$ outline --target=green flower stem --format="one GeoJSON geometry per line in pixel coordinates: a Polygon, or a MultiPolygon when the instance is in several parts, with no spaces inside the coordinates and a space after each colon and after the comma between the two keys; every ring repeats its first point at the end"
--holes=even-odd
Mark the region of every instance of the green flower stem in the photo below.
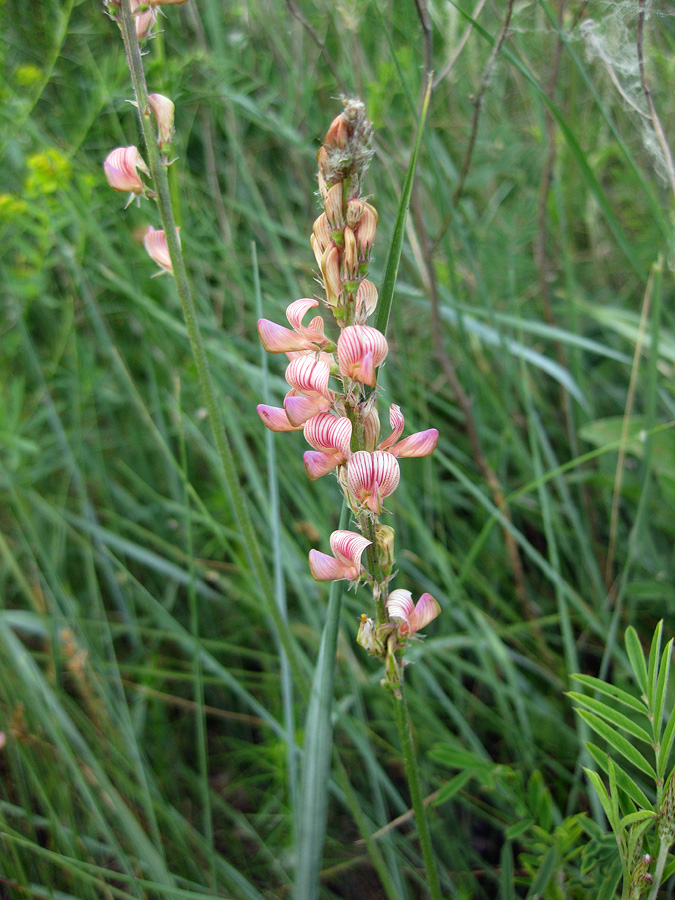
{"type": "Polygon", "coordinates": [[[412,803],[418,834],[427,875],[430,894],[432,900],[442,900],[439,878],[431,842],[430,834],[426,810],[423,801],[416,758],[414,751],[409,714],[403,679],[400,684],[400,697],[393,696],[396,722],[412,803]]]}
{"type": "Polygon", "coordinates": [[[239,481],[233,454],[218,405],[195,307],[177,234],[166,168],[163,164],[156,139],[141,55],[130,7],[129,0],[122,0],[120,25],[147,151],[149,168],[157,195],[157,202],[172,264],[174,277],[203,396],[221,464],[233,512],[240,532],[245,553],[266,604],[266,608],[293,669],[295,678],[307,697],[306,679],[298,661],[301,657],[289,630],[274,600],[274,589],[248,511],[244,494],[239,481]]]}
{"type": "Polygon", "coordinates": [[[385,603],[386,599],[384,595],[386,588],[384,576],[379,558],[375,530],[375,523],[373,518],[369,513],[365,513],[359,517],[359,526],[362,533],[371,543],[366,549],[369,572],[377,585],[377,589],[374,593],[374,598],[376,609],[376,625],[381,625],[388,621],[385,603]]]}
{"type": "Polygon", "coordinates": [[[652,887],[649,894],[648,900],[656,900],[663,877],[663,873],[666,865],[670,846],[670,842],[662,838],[660,842],[655,871],[653,875],[652,887]]]}

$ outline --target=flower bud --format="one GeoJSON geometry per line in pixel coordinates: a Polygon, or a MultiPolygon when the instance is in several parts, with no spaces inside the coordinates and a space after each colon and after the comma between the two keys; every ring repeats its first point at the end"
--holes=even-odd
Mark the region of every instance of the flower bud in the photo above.
{"type": "Polygon", "coordinates": [[[387,577],[391,574],[395,561],[395,552],[394,548],[395,538],[395,530],[390,526],[377,523],[375,527],[375,542],[378,553],[378,557],[384,576],[387,577]]]}
{"type": "Polygon", "coordinates": [[[157,122],[158,130],[158,138],[157,140],[160,151],[164,154],[168,153],[173,142],[175,132],[174,125],[174,117],[175,107],[172,101],[168,98],[160,94],[154,93],[149,95],[148,100],[157,122]]]}
{"type": "MultiPolygon", "coordinates": [[[[143,238],[145,248],[149,256],[159,265],[162,272],[173,273],[173,267],[167,244],[165,232],[162,230],[155,230],[151,225],[143,238]]],[[[176,227],[176,233],[180,242],[179,229],[176,227]]]]}
{"type": "Polygon", "coordinates": [[[359,259],[364,260],[369,257],[376,231],[378,216],[376,210],[369,204],[365,204],[363,212],[359,220],[357,232],[357,239],[359,250],[359,259]]]}
{"type": "Polygon", "coordinates": [[[157,13],[153,8],[152,10],[147,2],[142,4],[137,0],[130,0],[130,7],[132,15],[134,18],[136,36],[139,43],[143,43],[149,35],[157,19],[157,13]]]}
{"type": "Polygon", "coordinates": [[[357,643],[371,655],[376,657],[380,656],[382,652],[382,648],[377,640],[375,632],[375,624],[373,620],[362,613],[356,639],[357,643]]]}
{"type": "Polygon", "coordinates": [[[358,265],[357,248],[354,233],[349,226],[345,226],[344,231],[344,262],[348,278],[355,278],[358,265]]]}
{"type": "Polygon", "coordinates": [[[145,187],[138,173],[139,168],[144,174],[149,175],[149,171],[138,150],[134,145],[126,148],[117,148],[108,155],[103,165],[106,178],[111,188],[116,191],[123,192],[128,192],[133,196],[145,195],[145,187]]]}
{"type": "Polygon", "coordinates": [[[372,125],[366,117],[364,104],[358,99],[345,100],[343,112],[331,124],[318,155],[320,188],[323,196],[325,189],[347,181],[351,197],[357,196],[360,183],[373,155],[371,144],[372,134],[372,125]]]}

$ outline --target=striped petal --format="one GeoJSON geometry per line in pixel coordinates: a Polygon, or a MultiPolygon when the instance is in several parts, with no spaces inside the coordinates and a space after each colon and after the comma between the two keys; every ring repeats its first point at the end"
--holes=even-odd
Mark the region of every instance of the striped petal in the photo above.
{"type": "Polygon", "coordinates": [[[380,514],[382,507],[382,500],[393,492],[398,484],[400,476],[400,472],[397,460],[390,453],[379,451],[371,453],[364,451],[358,451],[349,458],[347,473],[347,480],[350,492],[358,501],[366,505],[376,514],[380,514]]]}
{"type": "Polygon", "coordinates": [[[372,543],[361,534],[346,530],[339,530],[333,532],[330,537],[330,546],[337,559],[341,560],[344,563],[359,569],[362,554],[365,548],[372,543]]]}
{"type": "Polygon", "coordinates": [[[333,399],[333,392],[328,389],[328,382],[330,375],[330,364],[324,360],[317,360],[311,355],[304,355],[292,359],[287,368],[285,375],[287,381],[291,387],[302,393],[318,393],[327,398],[333,399]]]}
{"type": "Polygon", "coordinates": [[[375,370],[387,356],[388,348],[385,336],[375,328],[365,325],[346,326],[341,333],[337,345],[337,354],[341,375],[353,378],[371,386],[375,386],[375,370]]]}
{"type": "Polygon", "coordinates": [[[389,452],[397,457],[422,457],[429,456],[436,449],[439,434],[437,429],[433,428],[424,431],[412,434],[392,447],[389,452]]]}
{"type": "MultiPolygon", "coordinates": [[[[160,267],[163,272],[171,273],[173,269],[164,230],[156,230],[150,225],[143,239],[144,246],[148,254],[160,267]]],[[[176,233],[180,242],[179,228],[176,228],[176,233]]]]}
{"type": "Polygon", "coordinates": [[[386,605],[390,617],[402,619],[407,624],[414,611],[414,604],[411,592],[403,589],[398,589],[391,592],[388,597],[386,605]]]}
{"type": "Polygon", "coordinates": [[[257,405],[257,411],[261,419],[267,428],[275,432],[281,432],[296,431],[301,429],[303,425],[294,425],[289,419],[284,408],[278,408],[262,404],[257,405]]]}
{"type": "Polygon", "coordinates": [[[376,408],[373,404],[362,416],[362,421],[364,433],[364,449],[371,452],[375,450],[379,436],[380,428],[379,416],[376,408]]]}
{"type": "Polygon", "coordinates": [[[432,595],[428,593],[423,593],[416,604],[412,616],[409,618],[410,630],[412,634],[422,629],[441,613],[441,608],[439,604],[432,595]]]}
{"type": "Polygon", "coordinates": [[[312,417],[305,425],[304,434],[309,444],[317,450],[324,452],[338,452],[345,459],[349,458],[352,433],[352,422],[345,416],[340,417],[330,414],[323,414],[312,417]]]}
{"type": "Polygon", "coordinates": [[[378,299],[378,293],[374,284],[367,280],[363,280],[359,286],[356,296],[356,310],[357,314],[364,312],[366,320],[376,308],[378,299]]]}
{"type": "Polygon", "coordinates": [[[389,449],[399,440],[404,428],[405,420],[399,406],[393,403],[390,407],[390,424],[392,428],[391,434],[380,444],[378,449],[382,450],[389,449]]]}
{"type": "Polygon", "coordinates": [[[339,268],[339,262],[340,256],[338,248],[333,245],[326,250],[321,259],[321,270],[327,297],[327,301],[329,305],[336,306],[340,295],[342,287],[339,268]]]}
{"type": "Polygon", "coordinates": [[[330,188],[324,201],[325,215],[329,226],[332,231],[340,230],[344,227],[343,208],[343,184],[340,182],[330,188]]]}
{"type": "Polygon", "coordinates": [[[286,310],[286,315],[290,325],[296,331],[302,333],[303,330],[302,321],[308,310],[319,305],[317,300],[309,298],[301,298],[291,303],[286,310]]]}
{"type": "Polygon", "coordinates": [[[324,252],[332,242],[331,232],[326,215],[323,212],[315,221],[313,225],[313,235],[320,251],[319,257],[324,252]]]}

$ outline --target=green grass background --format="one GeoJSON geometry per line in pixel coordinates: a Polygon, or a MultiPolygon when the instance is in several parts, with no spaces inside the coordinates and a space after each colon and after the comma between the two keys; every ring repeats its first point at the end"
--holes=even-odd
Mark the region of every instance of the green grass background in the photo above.
{"type": "MultiPolygon", "coordinates": [[[[650,125],[621,98],[604,64],[587,53],[589,20],[610,43],[613,72],[627,92],[636,88],[636,3],[567,2],[557,29],[558,4],[518,0],[506,41],[487,82],[471,165],[454,205],[479,89],[507,4],[458,1],[431,5],[436,73],[450,60],[479,5],[478,23],[432,96],[389,329],[390,354],[382,376],[384,404],[399,403],[410,430],[438,427],[440,448],[431,459],[402,461],[402,484],[388,504],[397,533],[399,587],[432,592],[444,608],[406,672],[415,736],[444,890],[452,898],[596,897],[617,851],[581,771],[587,734],[565,695],[574,671],[607,677],[632,690],[622,634],[633,623],[645,643],[662,617],[667,637],[675,632],[675,405],[672,198],[652,152],[650,125]],[[444,366],[435,355],[430,281],[436,285],[444,366]],[[508,521],[476,453],[476,440],[507,501],[508,521]],[[470,400],[472,438],[448,366],[470,400]],[[520,586],[504,539],[511,533],[523,568],[520,586]],[[551,151],[551,190],[541,188],[551,151]]],[[[247,565],[217,461],[173,284],[155,273],[138,237],[159,219],[150,201],[126,210],[104,181],[102,161],[113,147],[141,142],[121,38],[97,1],[2,2],[0,221],[0,732],[0,896],[59,898],[290,897],[306,694],[282,678],[277,638],[247,565]]],[[[337,527],[341,500],[332,479],[310,484],[303,470],[301,435],[275,437],[272,486],[279,492],[279,518],[269,494],[267,437],[254,408],[266,390],[256,330],[257,276],[263,315],[281,322],[288,302],[315,291],[309,235],[316,214],[315,152],[344,91],[363,97],[376,129],[376,154],[365,186],[381,215],[371,277],[379,283],[411,149],[424,79],[424,40],[414,0],[298,0],[296,7],[323,47],[282,0],[191,0],[168,13],[145,58],[147,83],[176,102],[176,162],[169,170],[181,235],[220,403],[265,562],[283,565],[289,627],[300,648],[296,666],[309,685],[324,619],[328,591],[309,577],[306,555],[337,527]]],[[[354,645],[358,616],[369,608],[366,593],[344,595],[335,689],[334,746],[321,898],[425,897],[419,849],[408,812],[409,800],[388,696],[379,688],[379,666],[354,645]]],[[[646,70],[667,136],[675,123],[675,17],[656,3],[645,28],[646,70]]],[[[274,403],[285,394],[282,360],[271,358],[268,388],[274,403]]]]}

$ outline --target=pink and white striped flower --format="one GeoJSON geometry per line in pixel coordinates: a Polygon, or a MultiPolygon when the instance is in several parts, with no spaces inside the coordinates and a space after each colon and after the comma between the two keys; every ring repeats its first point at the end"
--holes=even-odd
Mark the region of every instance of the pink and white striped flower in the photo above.
{"type": "Polygon", "coordinates": [[[378,516],[382,512],[382,500],[394,492],[399,482],[400,472],[398,462],[395,457],[388,453],[377,450],[371,453],[367,451],[358,451],[351,456],[347,464],[347,482],[350,493],[357,502],[364,505],[378,516]]]}
{"type": "Polygon", "coordinates": [[[391,618],[401,620],[399,627],[399,632],[402,636],[416,633],[427,625],[441,613],[441,606],[430,593],[423,593],[416,604],[412,601],[412,595],[410,591],[398,589],[390,593],[386,603],[387,610],[391,618]]]}
{"type": "Polygon", "coordinates": [[[322,259],[325,252],[333,243],[330,227],[325,213],[322,213],[315,221],[313,225],[313,233],[309,240],[318,265],[321,269],[322,263],[322,259]]]}
{"type": "Polygon", "coordinates": [[[335,392],[328,388],[331,367],[329,362],[322,358],[317,359],[310,355],[304,354],[292,359],[287,368],[285,377],[292,389],[284,400],[284,408],[292,425],[302,425],[313,416],[330,409],[335,399],[335,392]]]}
{"type": "Polygon", "coordinates": [[[309,444],[315,449],[304,453],[304,464],[310,479],[315,480],[331,471],[346,462],[351,454],[352,422],[346,417],[340,417],[328,413],[317,415],[309,419],[304,425],[304,435],[309,444]]]}
{"type": "Polygon", "coordinates": [[[385,440],[380,443],[378,449],[387,451],[397,457],[424,457],[430,455],[436,448],[439,434],[437,429],[433,428],[421,432],[415,433],[400,441],[399,440],[404,428],[405,420],[399,406],[393,403],[390,407],[390,423],[393,431],[385,440]]]}
{"type": "Polygon", "coordinates": [[[274,432],[286,432],[302,430],[302,425],[295,425],[291,423],[284,408],[278,408],[263,404],[257,405],[257,411],[264,425],[270,430],[274,432]]]}
{"type": "Polygon", "coordinates": [[[139,175],[138,170],[149,176],[149,171],[136,146],[116,148],[108,155],[103,165],[106,178],[110,186],[113,190],[130,194],[129,203],[137,196],[145,194],[145,187],[139,175]]]}
{"type": "Polygon", "coordinates": [[[324,332],[324,323],[321,316],[315,316],[307,327],[302,324],[302,320],[310,309],[319,306],[318,301],[310,298],[302,298],[290,304],[286,310],[286,316],[291,326],[292,330],[264,318],[258,320],[258,329],[261,342],[266,351],[272,353],[286,353],[303,350],[309,351],[321,349],[328,346],[332,343],[326,336],[324,332]]]}
{"type": "Polygon", "coordinates": [[[330,581],[346,579],[350,581],[357,581],[362,571],[361,560],[362,552],[372,543],[360,534],[345,530],[340,530],[332,533],[330,539],[330,544],[334,557],[312,549],[309,554],[309,563],[311,574],[316,581],[330,581]]]}
{"type": "Polygon", "coordinates": [[[351,325],[344,328],[340,335],[337,345],[337,353],[339,366],[341,374],[373,387],[376,385],[376,369],[387,356],[388,348],[386,339],[382,333],[375,328],[365,325],[351,325]]]}

